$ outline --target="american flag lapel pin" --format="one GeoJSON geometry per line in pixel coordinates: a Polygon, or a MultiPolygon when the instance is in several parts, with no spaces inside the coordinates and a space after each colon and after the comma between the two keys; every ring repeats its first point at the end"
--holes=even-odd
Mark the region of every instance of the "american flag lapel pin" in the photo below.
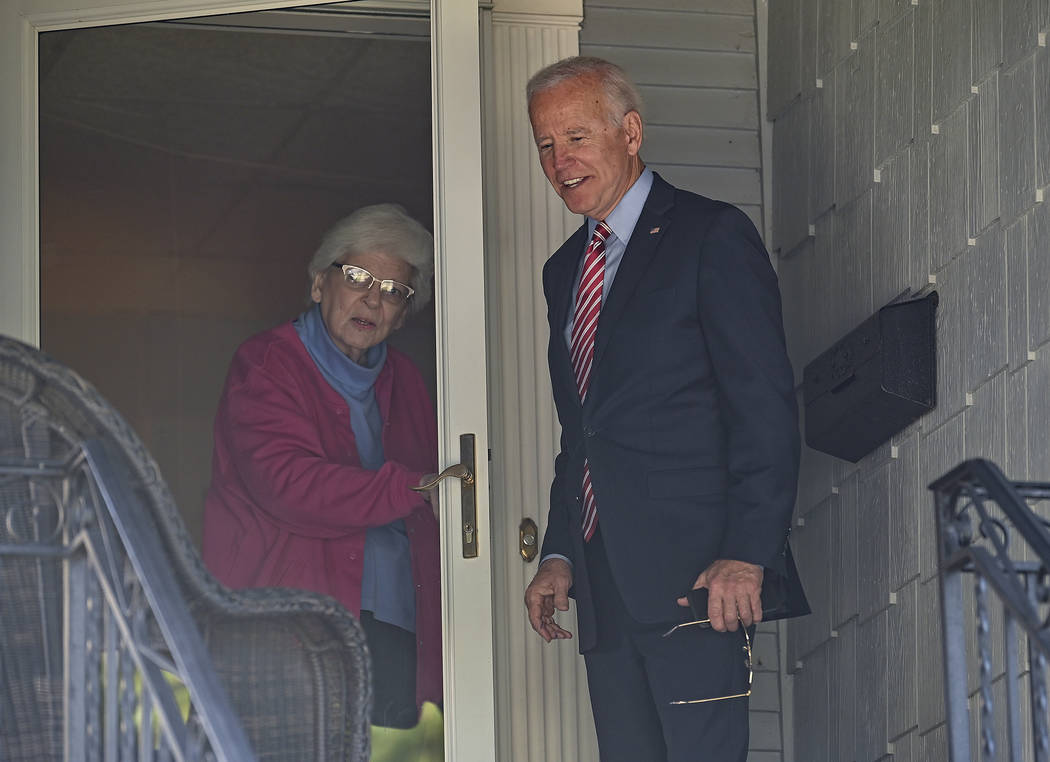
{"type": "Polygon", "coordinates": [[[660,227],[658,225],[657,227],[653,227],[649,232],[650,236],[656,234],[660,231],[660,227]]]}

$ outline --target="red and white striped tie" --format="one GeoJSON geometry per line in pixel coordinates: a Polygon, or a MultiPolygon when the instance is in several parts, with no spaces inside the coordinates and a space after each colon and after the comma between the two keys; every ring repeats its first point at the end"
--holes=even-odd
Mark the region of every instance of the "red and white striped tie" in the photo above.
{"type": "MultiPolygon", "coordinates": [[[[605,263],[605,241],[612,232],[604,222],[598,222],[586,252],[582,276],[577,294],[571,336],[571,358],[581,402],[586,399],[593,362],[596,328],[601,308],[605,263]]],[[[585,541],[591,540],[597,526],[597,511],[591,480],[589,461],[585,460],[582,488],[583,502],[583,533],[585,541]]]]}

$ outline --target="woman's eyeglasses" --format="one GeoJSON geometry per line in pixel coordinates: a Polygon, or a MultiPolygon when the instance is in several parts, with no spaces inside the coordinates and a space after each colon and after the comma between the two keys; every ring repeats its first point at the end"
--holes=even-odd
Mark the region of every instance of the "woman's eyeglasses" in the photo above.
{"type": "Polygon", "coordinates": [[[332,263],[332,267],[340,270],[347,285],[354,290],[368,290],[378,282],[381,300],[393,306],[402,306],[406,304],[415,292],[413,288],[395,280],[388,279],[380,280],[363,268],[348,264],[332,263]]]}
{"type": "MultiPolygon", "coordinates": [[[[741,622],[741,628],[744,638],[744,644],[743,648],[745,660],[745,665],[748,674],[746,691],[735,694],[715,697],[686,700],[679,700],[668,702],[672,705],[684,705],[706,703],[739,698],[745,698],[750,696],[753,682],[753,668],[751,642],[748,630],[741,622]]],[[[666,638],[670,636],[680,629],[691,626],[710,627],[710,619],[702,619],[676,625],[662,635],[666,638]]]]}

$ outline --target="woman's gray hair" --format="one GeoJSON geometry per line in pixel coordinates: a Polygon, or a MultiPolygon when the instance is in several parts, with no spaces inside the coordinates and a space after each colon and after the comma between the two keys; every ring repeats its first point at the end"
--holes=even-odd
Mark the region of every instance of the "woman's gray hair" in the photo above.
{"type": "Polygon", "coordinates": [[[576,56],[563,59],[548,66],[535,73],[528,82],[526,88],[527,105],[531,108],[532,101],[536,94],[550,89],[568,80],[585,77],[592,77],[598,80],[604,91],[609,119],[614,126],[620,126],[623,116],[633,110],[642,115],[642,101],[638,90],[619,66],[601,58],[584,56],[576,56]]]}
{"type": "Polygon", "coordinates": [[[326,272],[332,265],[345,257],[368,252],[379,252],[401,259],[415,269],[412,280],[408,285],[416,291],[409,303],[409,312],[416,312],[428,303],[431,297],[431,282],[434,270],[434,251],[433,236],[400,205],[385,203],[360,208],[338,222],[327,232],[307,267],[311,285],[318,274],[326,272]]]}

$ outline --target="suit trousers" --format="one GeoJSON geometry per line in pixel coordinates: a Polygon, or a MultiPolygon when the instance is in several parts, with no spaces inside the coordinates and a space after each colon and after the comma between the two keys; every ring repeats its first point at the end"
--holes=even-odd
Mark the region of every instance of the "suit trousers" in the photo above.
{"type": "MultiPolygon", "coordinates": [[[[610,571],[600,527],[586,547],[585,554],[597,624],[597,644],[584,654],[590,695],[602,762],[746,762],[748,742],[748,698],[739,698],[689,705],[670,705],[671,701],[725,696],[747,691],[747,671],[742,630],[726,634],[695,626],[683,628],[665,638],[664,633],[676,623],[642,624],[633,619],[626,609],[610,571]]],[[[691,619],[688,609],[683,609],[683,622],[691,619]]]]}

